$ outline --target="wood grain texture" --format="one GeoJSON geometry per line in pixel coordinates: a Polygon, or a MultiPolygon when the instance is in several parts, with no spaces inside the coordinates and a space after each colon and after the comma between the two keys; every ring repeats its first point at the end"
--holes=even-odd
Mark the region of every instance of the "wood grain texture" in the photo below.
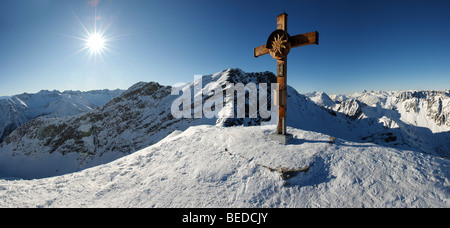
{"type": "Polygon", "coordinates": [[[316,31],[314,32],[306,33],[294,36],[292,36],[290,40],[291,44],[291,48],[292,48],[303,46],[316,44],[317,46],[319,41],[318,36],[318,32],[316,31]]]}
{"type": "Polygon", "coordinates": [[[266,45],[262,45],[256,48],[254,48],[254,57],[258,57],[269,53],[269,49],[266,48],[266,45]]]}

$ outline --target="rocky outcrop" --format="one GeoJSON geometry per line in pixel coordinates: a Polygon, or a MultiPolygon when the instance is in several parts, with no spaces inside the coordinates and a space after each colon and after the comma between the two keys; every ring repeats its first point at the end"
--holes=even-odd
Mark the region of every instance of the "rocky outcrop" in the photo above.
{"type": "Polygon", "coordinates": [[[43,90],[38,93],[34,94],[25,93],[0,100],[0,143],[4,141],[8,135],[23,124],[37,117],[51,118],[55,117],[72,116],[89,111],[103,105],[110,100],[124,91],[120,90],[97,90],[85,92],[75,91],[66,91],[64,92],[43,90]]]}
{"type": "Polygon", "coordinates": [[[335,111],[339,112],[344,114],[353,120],[359,119],[363,117],[362,104],[360,102],[355,99],[348,99],[350,100],[343,101],[340,103],[335,107],[335,111]]]}

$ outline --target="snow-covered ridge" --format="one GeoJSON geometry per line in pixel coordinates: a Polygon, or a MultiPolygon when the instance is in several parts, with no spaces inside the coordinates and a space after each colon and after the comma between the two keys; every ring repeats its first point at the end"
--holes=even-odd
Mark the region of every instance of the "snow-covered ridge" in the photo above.
{"type": "Polygon", "coordinates": [[[306,94],[309,98],[317,104],[345,114],[351,117],[359,119],[368,118],[391,118],[384,115],[385,110],[391,110],[398,113],[397,119],[413,126],[428,128],[434,133],[450,131],[450,91],[445,90],[441,91],[365,91],[360,93],[356,93],[348,95],[335,95],[329,96],[324,93],[319,93],[315,92],[306,94]]]}
{"type": "Polygon", "coordinates": [[[289,127],[288,131],[294,135],[294,140],[291,144],[284,146],[267,138],[273,128],[253,127],[224,127],[203,125],[189,128],[183,132],[177,130],[156,144],[107,164],[98,166],[75,173],[50,178],[31,180],[0,180],[0,207],[181,207],[185,208],[202,207],[391,207],[449,207],[449,165],[449,160],[408,150],[401,150],[369,143],[357,143],[339,139],[331,144],[329,135],[289,127]],[[274,169],[293,170],[307,166],[309,170],[283,177],[274,169]]]}
{"type": "MultiPolygon", "coordinates": [[[[426,153],[446,157],[450,157],[450,112],[450,90],[444,90],[442,91],[367,91],[346,95],[335,95],[329,96],[335,103],[321,103],[319,99],[315,98],[316,93],[310,93],[311,99],[321,106],[345,115],[352,119],[355,125],[358,125],[363,128],[372,128],[377,125],[381,125],[385,129],[380,129],[361,137],[365,141],[381,141],[380,133],[384,132],[384,141],[395,144],[394,146],[408,145],[416,148],[426,153]]],[[[326,95],[321,94],[322,97],[326,95]]]]}
{"type": "Polygon", "coordinates": [[[23,124],[37,117],[51,118],[75,115],[86,112],[103,105],[110,100],[120,94],[122,90],[116,89],[118,90],[96,90],[84,92],[78,91],[66,91],[62,92],[55,90],[53,91],[43,90],[35,94],[30,94],[26,93],[0,99],[0,143],[14,130],[23,124]]]}
{"type": "MultiPolygon", "coordinates": [[[[236,126],[258,126],[268,120],[261,118],[235,118],[225,114],[236,113],[238,103],[230,101],[237,97],[224,97],[225,107],[216,118],[174,118],[171,113],[171,106],[179,96],[171,95],[172,88],[153,82],[139,82],[101,107],[75,116],[60,118],[39,118],[25,124],[12,133],[0,146],[0,176],[12,176],[24,178],[34,178],[58,175],[77,171],[109,162],[155,144],[174,131],[183,131],[193,126],[204,125],[214,125],[223,127],[236,126]]],[[[288,85],[288,112],[287,125],[294,128],[324,134],[351,142],[362,143],[368,142],[391,148],[415,150],[436,156],[450,157],[450,132],[446,131],[437,132],[428,128],[408,123],[402,119],[407,112],[401,111],[401,107],[392,105],[396,99],[383,94],[370,96],[364,93],[359,100],[350,95],[340,102],[334,101],[324,93],[320,93],[320,99],[315,101],[325,101],[333,106],[313,103],[313,99],[299,93],[288,85]]],[[[200,97],[203,105],[211,95],[207,93],[195,93],[193,89],[201,80],[204,87],[215,81],[225,92],[229,83],[268,83],[275,82],[275,76],[272,72],[254,73],[247,73],[239,69],[228,69],[215,74],[207,75],[182,87],[182,91],[192,90],[192,103],[200,97]]],[[[432,110],[435,104],[440,113],[445,113],[447,102],[442,96],[429,104],[432,110]],[[438,106],[442,102],[442,109],[438,106]]],[[[401,96],[396,100],[404,102],[423,102],[414,94],[401,96]]],[[[249,101],[245,97],[245,106],[249,106],[249,101]]],[[[417,115],[413,110],[408,114],[417,115]]],[[[198,104],[191,103],[187,106],[193,106],[198,104]]],[[[385,92],[390,95],[395,92],[385,92]]]]}

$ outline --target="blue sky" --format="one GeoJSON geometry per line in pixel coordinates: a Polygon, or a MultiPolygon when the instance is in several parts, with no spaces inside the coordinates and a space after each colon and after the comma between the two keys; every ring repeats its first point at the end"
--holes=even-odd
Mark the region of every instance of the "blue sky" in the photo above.
{"type": "Polygon", "coordinates": [[[43,89],[54,90],[81,90],[126,88],[140,81],[155,81],[165,85],[192,81],[195,74],[212,74],[231,67],[236,67],[248,72],[276,71],[276,62],[268,55],[258,58],[253,58],[253,48],[264,44],[268,36],[276,27],[276,16],[285,10],[288,15],[288,33],[295,35],[318,30],[320,34],[320,44],[291,49],[288,59],[288,83],[302,93],[313,91],[323,91],[330,94],[339,93],[345,94],[365,90],[450,89],[450,0],[393,0],[363,1],[349,0],[287,1],[279,0],[275,1],[157,0],[102,0],[94,7],[94,0],[1,0],[0,7],[0,96],[17,94],[25,92],[34,93],[43,89]],[[102,62],[97,58],[89,58],[89,50],[80,51],[86,43],[74,37],[84,38],[82,23],[89,31],[96,27],[109,27],[105,34],[114,39],[106,43],[113,53],[106,52],[102,62]]]}

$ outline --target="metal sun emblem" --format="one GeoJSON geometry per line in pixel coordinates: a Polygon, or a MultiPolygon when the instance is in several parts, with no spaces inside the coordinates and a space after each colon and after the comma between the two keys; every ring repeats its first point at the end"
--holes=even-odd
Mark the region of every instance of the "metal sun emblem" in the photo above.
{"type": "Polygon", "coordinates": [[[280,36],[279,33],[272,43],[272,47],[271,51],[275,53],[278,53],[283,54],[282,49],[284,48],[288,48],[285,45],[286,42],[287,44],[287,40],[284,40],[284,35],[280,36]]]}

